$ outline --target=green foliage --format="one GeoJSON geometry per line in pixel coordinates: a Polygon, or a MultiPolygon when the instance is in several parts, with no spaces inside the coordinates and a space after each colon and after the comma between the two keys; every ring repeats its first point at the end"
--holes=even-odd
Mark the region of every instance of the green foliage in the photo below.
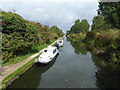
{"type": "MultiPolygon", "coordinates": [[[[20,75],[26,70],[27,70],[28,67],[32,65],[35,60],[34,59],[36,58],[34,58],[28,62],[21,67],[16,70],[16,71],[12,73],[2,80],[2,85],[6,85],[6,86],[4,86],[5,88],[7,85],[7,83],[8,83],[14,79],[16,77],[20,75]]],[[[1,83],[1,82],[0,81],[0,83],[1,83]]],[[[4,87],[2,87],[2,88],[3,88],[4,87]]]]}
{"type": "Polygon", "coordinates": [[[80,31],[80,20],[78,18],[75,22],[75,24],[71,27],[70,32],[77,33],[81,32],[80,31]]]}
{"type": "Polygon", "coordinates": [[[47,26],[43,26],[39,23],[38,22],[34,22],[28,21],[24,19],[19,15],[15,13],[7,12],[2,11],[2,13],[0,13],[0,16],[2,16],[2,28],[3,26],[2,33],[2,45],[3,57],[3,61],[4,63],[7,62],[13,58],[23,55],[31,53],[36,52],[36,49],[33,47],[37,47],[43,44],[49,44],[50,42],[50,40],[52,40],[57,37],[57,38],[62,36],[63,35],[64,35],[60,29],[56,26],[52,28],[53,30],[47,26]]]}
{"type": "Polygon", "coordinates": [[[52,32],[53,31],[54,33],[58,33],[57,34],[56,38],[58,35],[60,37],[64,35],[62,32],[62,30],[60,30],[57,26],[53,26],[50,28],[52,32]]]}
{"type": "Polygon", "coordinates": [[[120,12],[119,14],[120,8],[120,2],[101,2],[103,1],[99,2],[98,16],[95,16],[92,21],[93,21],[93,23],[91,27],[92,30],[100,31],[101,30],[107,30],[111,29],[116,28],[120,29],[120,22],[119,24],[120,20],[120,16],[119,18],[120,12]]]}
{"type": "Polygon", "coordinates": [[[89,31],[90,26],[87,20],[85,19],[81,21],[80,26],[80,31],[89,31]]]}
{"type": "Polygon", "coordinates": [[[91,27],[91,30],[100,31],[100,30],[104,30],[108,29],[108,27],[106,23],[106,21],[105,21],[103,16],[95,16],[92,21],[93,23],[91,27]]]}
{"type": "Polygon", "coordinates": [[[74,49],[75,53],[78,54],[86,55],[87,54],[87,50],[85,44],[82,42],[76,39],[75,40],[70,38],[69,40],[71,44],[74,49]]]}
{"type": "Polygon", "coordinates": [[[82,41],[85,43],[91,45],[89,46],[93,46],[95,41],[95,40],[88,38],[86,38],[82,41]]]}
{"type": "Polygon", "coordinates": [[[97,38],[96,37],[96,32],[92,31],[91,31],[86,34],[86,38],[93,39],[97,38]]]}
{"type": "Polygon", "coordinates": [[[107,21],[107,24],[109,24],[110,28],[119,28],[120,30],[120,22],[119,24],[120,20],[120,12],[119,14],[120,8],[120,2],[101,2],[103,1],[99,2],[99,5],[98,14],[104,16],[106,21],[107,21]],[[113,22],[114,22],[114,23],[113,24],[113,22]]]}
{"type": "Polygon", "coordinates": [[[101,54],[105,56],[106,60],[114,63],[120,63],[120,30],[119,32],[120,26],[120,17],[119,13],[120,9],[120,2],[101,2],[103,1],[99,2],[98,16],[95,16],[93,19],[92,30],[96,31],[97,33],[95,40],[94,38],[95,42],[93,46],[98,49],[98,48],[100,49],[104,49],[102,53],[101,54]],[[107,30],[108,31],[103,31],[103,30],[107,30]],[[113,29],[114,28],[116,29],[113,29]],[[113,30],[110,30],[111,29],[113,30]]]}
{"type": "Polygon", "coordinates": [[[82,20],[81,23],[79,19],[75,21],[75,24],[71,27],[70,31],[67,31],[68,37],[74,41],[83,41],[87,46],[91,52],[95,54],[105,56],[103,57],[107,59],[106,60],[111,62],[114,63],[120,63],[120,2],[99,2],[99,6],[98,15],[94,17],[92,21],[93,23],[91,27],[91,30],[93,31],[87,32],[89,29],[89,24],[86,22],[88,21],[82,20]],[[85,33],[86,31],[86,35],[80,34],[80,32],[85,33]],[[83,37],[82,39],[80,38],[83,37]]]}
{"type": "Polygon", "coordinates": [[[73,34],[69,34],[68,38],[69,36],[69,40],[70,39],[73,41],[81,41],[86,37],[86,33],[84,32],[79,32],[81,33],[73,34]]]}
{"type": "Polygon", "coordinates": [[[70,31],[68,29],[66,32],[66,35],[69,35],[70,33],[70,31]]]}
{"type": "Polygon", "coordinates": [[[84,42],[84,43],[89,51],[93,53],[92,54],[100,55],[102,58],[104,55],[104,60],[109,61],[113,63],[115,63],[119,64],[120,62],[120,30],[115,29],[113,30],[109,30],[105,31],[104,29],[104,31],[102,30],[98,32],[99,31],[90,31],[86,33],[85,33],[69,34],[68,38],[70,38],[68,39],[73,41],[71,42],[72,45],[73,47],[77,47],[77,49],[76,48],[75,53],[78,53],[79,54],[82,50],[80,47],[82,46],[78,44],[80,43],[78,42],[82,42],[80,41],[84,42]],[[78,49],[79,47],[79,50],[76,50],[78,49]],[[73,42],[74,42],[76,43],[72,43],[73,42]],[[81,51],[79,51],[80,49],[81,51]]]}
{"type": "Polygon", "coordinates": [[[71,28],[69,32],[70,33],[77,33],[87,31],[89,31],[89,28],[90,26],[87,20],[86,19],[81,21],[81,23],[79,19],[78,18],[75,22],[75,23],[71,28]]]}
{"type": "Polygon", "coordinates": [[[84,42],[92,46],[94,45],[96,36],[96,32],[92,31],[88,32],[87,32],[86,36],[83,40],[83,42],[84,42]]]}
{"type": "Polygon", "coordinates": [[[109,30],[107,31],[102,31],[98,32],[92,31],[87,33],[85,39],[83,40],[85,44],[86,43],[88,46],[89,44],[92,49],[93,53],[97,54],[104,55],[105,60],[108,61],[112,62],[113,63],[120,63],[120,31],[118,30],[109,30]]]}
{"type": "Polygon", "coordinates": [[[3,29],[2,32],[8,34],[15,32],[14,31],[20,32],[24,32],[26,31],[22,28],[26,28],[25,20],[20,16],[14,13],[9,13],[2,11],[2,22],[3,20],[2,25],[3,29]],[[22,22],[22,23],[21,24],[21,22],[22,22]]]}

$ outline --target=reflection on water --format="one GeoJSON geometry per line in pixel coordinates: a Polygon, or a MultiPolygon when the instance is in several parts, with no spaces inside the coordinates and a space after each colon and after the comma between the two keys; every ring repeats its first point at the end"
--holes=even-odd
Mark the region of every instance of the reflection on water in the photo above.
{"type": "Polygon", "coordinates": [[[82,55],[86,55],[87,53],[88,52],[84,43],[76,41],[70,41],[71,44],[75,50],[76,55],[77,54],[80,54],[81,52],[82,55]]]}
{"type": "Polygon", "coordinates": [[[92,59],[95,64],[98,68],[98,72],[97,70],[96,75],[97,80],[96,78],[96,84],[98,88],[120,88],[120,66],[119,65],[115,65],[104,61],[97,57],[98,56],[92,55],[92,59]]]}
{"type": "MultiPolygon", "coordinates": [[[[120,88],[120,66],[118,65],[112,64],[104,60],[103,61],[104,57],[101,58],[91,52],[92,57],[92,61],[93,61],[97,68],[96,77],[96,86],[99,88],[120,88]]],[[[85,56],[88,51],[84,43],[76,41],[69,40],[71,44],[75,50],[75,53],[79,54],[80,52],[83,56],[84,54],[85,56]]]]}
{"type": "MultiPolygon", "coordinates": [[[[74,41],[67,39],[65,40],[64,41],[64,46],[60,48],[59,56],[55,58],[52,62],[47,65],[43,66],[34,66],[32,67],[24,74],[18,79],[13,82],[9,88],[97,88],[95,87],[102,88],[111,88],[111,87],[115,88],[120,87],[120,67],[119,65],[111,64],[107,62],[106,62],[99,57],[93,54],[88,48],[90,46],[87,46],[83,43],[78,41],[74,41]]],[[[104,57],[103,58],[104,60],[104,57]]]]}
{"type": "Polygon", "coordinates": [[[49,64],[43,65],[44,64],[35,65],[24,74],[20,76],[20,79],[15,80],[10,87],[9,85],[9,88],[37,88],[42,78],[41,79],[41,75],[45,72],[50,69],[55,62],[59,54],[57,54],[57,55],[49,64]],[[18,82],[20,83],[17,83],[18,82]]]}

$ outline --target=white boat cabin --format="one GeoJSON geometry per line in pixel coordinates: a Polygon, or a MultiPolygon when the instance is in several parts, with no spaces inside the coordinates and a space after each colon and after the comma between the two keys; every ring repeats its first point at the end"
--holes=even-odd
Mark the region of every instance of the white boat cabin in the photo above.
{"type": "Polygon", "coordinates": [[[35,63],[42,63],[47,64],[48,63],[57,55],[58,51],[57,47],[53,46],[48,46],[50,47],[47,47],[39,57],[36,61],[35,59],[35,63]]]}

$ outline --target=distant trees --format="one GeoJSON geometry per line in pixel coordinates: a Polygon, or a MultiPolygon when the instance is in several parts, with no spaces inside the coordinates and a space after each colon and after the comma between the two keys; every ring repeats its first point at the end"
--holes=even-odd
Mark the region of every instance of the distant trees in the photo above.
{"type": "Polygon", "coordinates": [[[89,31],[90,26],[87,20],[85,19],[81,21],[80,26],[80,31],[89,31]]]}
{"type": "Polygon", "coordinates": [[[93,23],[91,27],[92,30],[98,30],[96,31],[102,30],[106,30],[116,28],[120,29],[120,2],[101,2],[103,1],[99,2],[98,16],[95,16],[93,19],[93,23]]]}
{"type": "MultiPolygon", "coordinates": [[[[71,28],[71,29],[66,32],[68,34],[68,38],[71,40],[76,41],[81,41],[85,43],[87,47],[92,53],[97,55],[100,56],[104,56],[104,60],[108,61],[113,63],[120,64],[120,2],[99,2],[99,4],[98,15],[93,18],[92,22],[93,22],[91,27],[91,31],[87,32],[89,28],[89,23],[88,25],[87,21],[83,20],[80,22],[80,20],[76,20],[74,25],[71,28]]],[[[78,47],[76,48],[81,47],[76,45],[78,44],[73,44],[73,46],[78,47]]]]}
{"type": "Polygon", "coordinates": [[[57,36],[61,36],[65,34],[62,33],[62,30],[60,29],[55,25],[53,26],[52,27],[51,25],[50,30],[57,34],[57,36]]]}
{"type": "Polygon", "coordinates": [[[70,30],[67,30],[66,33],[66,35],[69,35],[70,34],[70,30]]]}
{"type": "Polygon", "coordinates": [[[81,20],[77,19],[72,27],[70,28],[70,32],[77,33],[81,32],[80,31],[80,21],[81,20]]]}
{"type": "Polygon", "coordinates": [[[104,16],[106,21],[110,26],[112,28],[119,28],[120,30],[120,2],[101,2],[103,1],[99,2],[98,16],[99,15],[100,15],[104,16]]]}
{"type": "Polygon", "coordinates": [[[108,29],[108,26],[103,16],[97,15],[99,16],[95,16],[92,21],[93,25],[92,23],[91,30],[93,30],[97,31],[104,30],[108,29]]]}
{"type": "Polygon", "coordinates": [[[89,31],[89,28],[90,26],[87,20],[85,19],[80,22],[80,20],[78,18],[75,22],[75,23],[70,29],[70,33],[77,33],[85,31],[89,31]]]}

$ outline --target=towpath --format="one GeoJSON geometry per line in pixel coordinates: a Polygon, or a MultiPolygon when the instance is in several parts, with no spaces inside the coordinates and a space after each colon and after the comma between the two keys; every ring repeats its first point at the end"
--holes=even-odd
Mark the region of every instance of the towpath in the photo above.
{"type": "MultiPolygon", "coordinates": [[[[41,53],[42,53],[42,52],[45,48],[41,50],[33,55],[22,61],[18,63],[6,66],[1,67],[3,66],[1,66],[0,69],[1,73],[0,71],[0,82],[9,75],[14,72],[28,62],[37,56],[41,53]]],[[[48,46],[55,44],[60,38],[54,42],[48,46]]],[[[62,38],[62,37],[61,36],[61,38],[62,38]]]]}

